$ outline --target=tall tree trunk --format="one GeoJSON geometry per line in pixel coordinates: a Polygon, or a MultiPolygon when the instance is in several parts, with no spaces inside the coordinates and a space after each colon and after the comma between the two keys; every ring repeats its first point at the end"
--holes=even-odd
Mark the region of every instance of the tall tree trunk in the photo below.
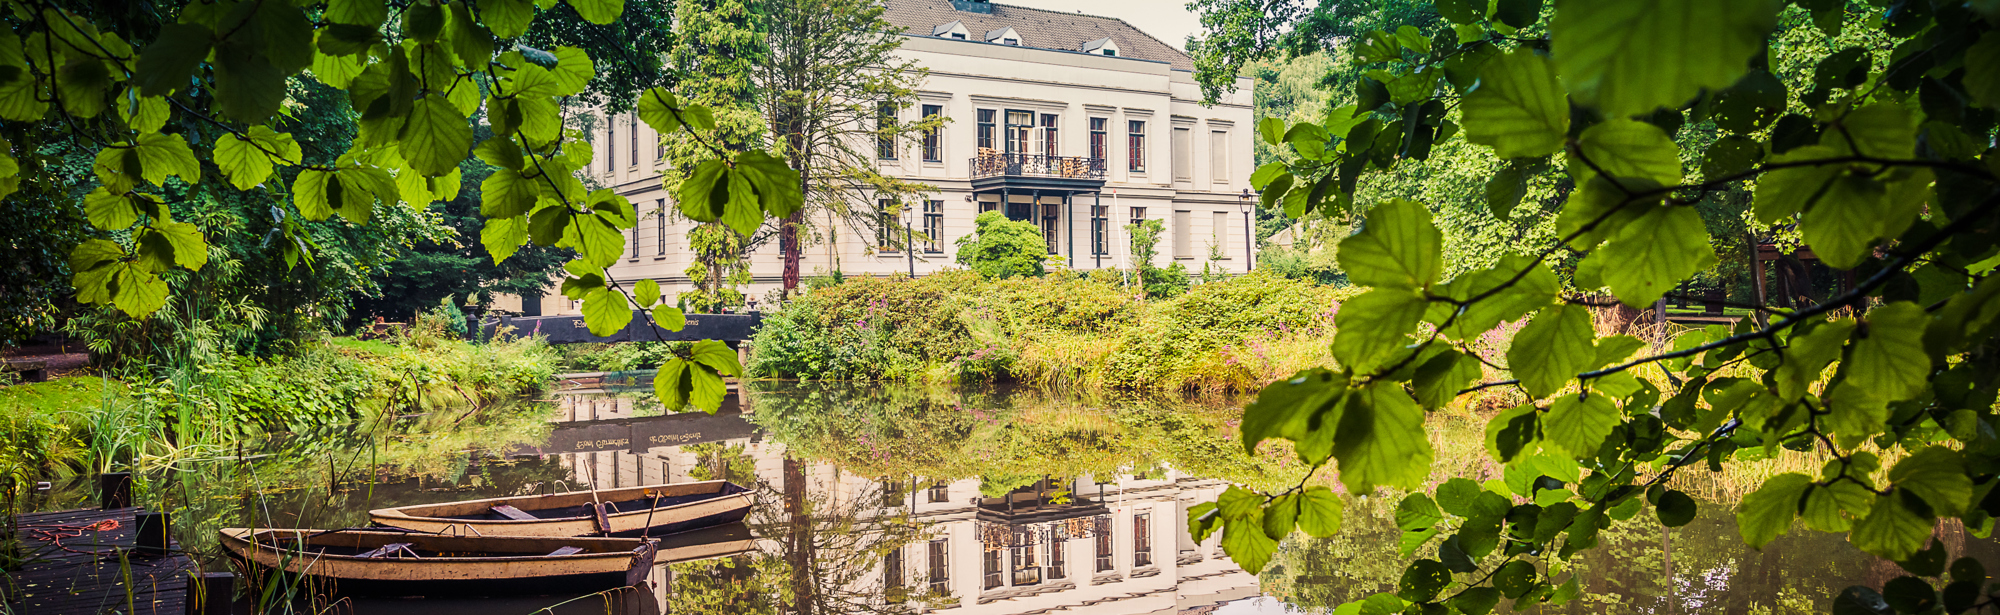
{"type": "Polygon", "coordinates": [[[790,612],[796,615],[805,615],[812,612],[814,581],[811,566],[811,523],[809,513],[806,509],[806,485],[805,466],[802,461],[787,455],[783,463],[783,489],[788,520],[791,527],[787,539],[790,544],[786,556],[790,567],[793,603],[790,612]]]}

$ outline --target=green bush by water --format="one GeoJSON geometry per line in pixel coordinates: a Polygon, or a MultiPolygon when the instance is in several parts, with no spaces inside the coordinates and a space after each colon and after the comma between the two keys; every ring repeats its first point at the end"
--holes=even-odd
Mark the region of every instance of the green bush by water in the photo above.
{"type": "Polygon", "coordinates": [[[1196,287],[1170,299],[1148,300],[1140,289],[1123,285],[1116,276],[1069,273],[1031,278],[989,279],[962,269],[920,278],[859,278],[814,290],[765,317],[748,367],[753,377],[976,382],[1010,379],[1056,385],[1191,391],[1246,390],[1305,366],[1325,364],[1335,306],[1355,292],[1259,272],[1196,287]]]}

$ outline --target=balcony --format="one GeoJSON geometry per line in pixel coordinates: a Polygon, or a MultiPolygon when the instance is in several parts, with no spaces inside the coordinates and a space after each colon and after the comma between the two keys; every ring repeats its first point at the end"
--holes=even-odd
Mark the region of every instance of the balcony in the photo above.
{"type": "Polygon", "coordinates": [[[1046,191],[1051,194],[1065,194],[1081,192],[1094,192],[1103,185],[1107,168],[1106,159],[1077,156],[1056,156],[999,152],[987,150],[970,160],[970,176],[976,191],[1011,189],[1046,191]]]}

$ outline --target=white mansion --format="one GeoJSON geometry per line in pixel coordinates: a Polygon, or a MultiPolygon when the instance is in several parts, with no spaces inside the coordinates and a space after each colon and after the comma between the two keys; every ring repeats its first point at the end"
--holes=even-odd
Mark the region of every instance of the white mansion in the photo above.
{"type": "MultiPolygon", "coordinates": [[[[880,147],[879,163],[885,174],[934,186],[937,192],[892,222],[921,234],[907,254],[883,239],[842,229],[840,237],[805,247],[801,271],[806,276],[838,269],[849,275],[923,274],[954,266],[955,240],[972,233],[974,216],[990,210],[1040,226],[1050,253],[1077,269],[1131,267],[1126,225],[1146,218],[1166,225],[1156,255],[1160,267],[1178,260],[1197,273],[1206,263],[1238,274],[1251,267],[1249,180],[1255,131],[1250,78],[1239,78],[1235,92],[1213,105],[1204,107],[1188,55],[1118,19],[1024,8],[975,0],[885,0],[885,19],[905,32],[900,54],[929,70],[916,102],[897,119],[907,122],[938,114],[949,119],[944,128],[907,147],[880,147]]],[[[671,197],[661,187],[656,133],[631,114],[610,118],[608,138],[588,172],[632,201],[643,216],[629,238],[629,256],[611,269],[619,280],[655,279],[670,296],[689,289],[685,269],[693,256],[682,238],[693,223],[672,214],[671,197]]],[[[776,241],[772,240],[751,253],[752,286],[742,290],[754,298],[779,285],[783,259],[776,241]]],[[[552,290],[540,305],[521,305],[528,315],[574,313],[577,307],[552,290]]]]}

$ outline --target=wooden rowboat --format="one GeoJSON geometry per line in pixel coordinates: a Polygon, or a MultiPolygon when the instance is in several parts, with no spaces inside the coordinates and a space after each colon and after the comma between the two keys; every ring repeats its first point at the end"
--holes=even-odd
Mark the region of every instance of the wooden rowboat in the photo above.
{"type": "Polygon", "coordinates": [[[369,512],[373,523],[424,532],[455,535],[559,537],[596,535],[625,536],[657,536],[740,521],[749,511],[752,499],[748,489],[723,480],[655,485],[596,491],[582,491],[543,495],[508,497],[380,509],[369,512]]]}
{"type": "Polygon", "coordinates": [[[659,546],[654,541],[634,538],[567,537],[563,538],[447,536],[386,531],[228,528],[220,531],[223,546],[252,569],[294,575],[313,581],[313,592],[349,595],[446,596],[584,593],[640,584],[646,580],[654,564],[659,546]]]}

